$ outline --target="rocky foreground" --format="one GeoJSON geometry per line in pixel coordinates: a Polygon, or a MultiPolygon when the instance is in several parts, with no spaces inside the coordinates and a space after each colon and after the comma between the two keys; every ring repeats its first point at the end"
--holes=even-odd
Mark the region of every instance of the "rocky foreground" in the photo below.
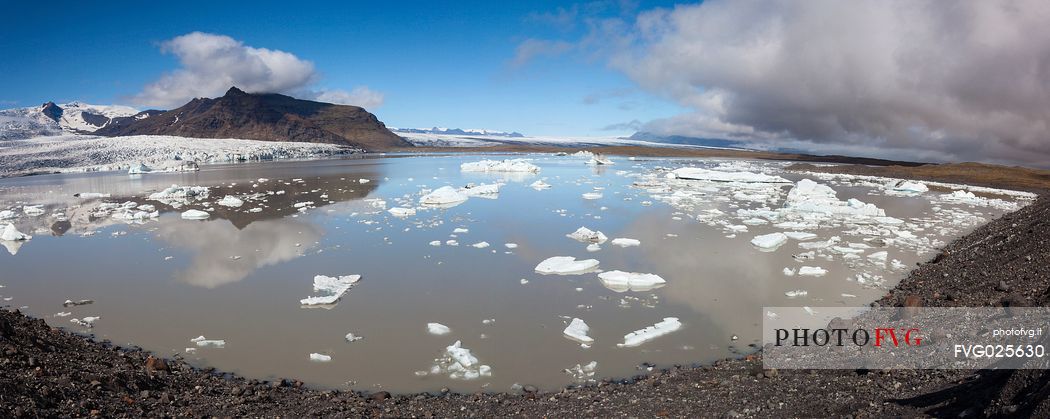
{"type": "MultiPolygon", "coordinates": [[[[761,354],[706,366],[669,368],[626,379],[606,380],[595,385],[545,393],[527,385],[523,393],[431,394],[397,395],[308,389],[296,381],[262,382],[194,368],[177,359],[161,359],[134,348],[123,348],[96,342],[48,326],[42,319],[30,319],[17,312],[0,311],[0,417],[49,416],[356,416],[537,416],[816,417],[839,416],[989,416],[1012,415],[1050,417],[1050,373],[1043,371],[968,371],[946,370],[894,371],[775,371],[762,369],[761,354]]],[[[947,246],[939,256],[920,266],[878,305],[898,305],[918,299],[928,306],[1047,305],[1050,300],[1050,197],[1042,197],[1028,207],[995,220],[947,246]]]]}

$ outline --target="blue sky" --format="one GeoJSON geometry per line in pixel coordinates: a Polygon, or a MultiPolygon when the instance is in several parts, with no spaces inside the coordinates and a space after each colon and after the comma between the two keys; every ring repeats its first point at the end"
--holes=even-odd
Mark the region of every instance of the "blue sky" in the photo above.
{"type": "Polygon", "coordinates": [[[0,108],[34,106],[49,100],[132,104],[142,88],[179,67],[178,58],[161,50],[162,42],[195,31],[228,36],[249,46],[283,51],[314,63],[317,75],[310,88],[350,90],[360,85],[383,94],[383,105],[371,110],[390,126],[409,127],[445,126],[514,130],[535,135],[629,135],[632,129],[607,130],[610,125],[668,117],[683,110],[675,103],[644,92],[623,73],[609,68],[606,62],[581,53],[536,58],[520,65],[514,63],[517,46],[527,39],[576,39],[587,32],[582,16],[630,18],[635,12],[667,4],[645,2],[623,6],[615,3],[583,4],[552,2],[451,2],[442,5],[429,2],[386,4],[379,2],[333,2],[327,3],[247,2],[243,4],[213,1],[160,4],[132,2],[103,6],[90,2],[17,2],[6,4],[0,37],[0,108]]]}

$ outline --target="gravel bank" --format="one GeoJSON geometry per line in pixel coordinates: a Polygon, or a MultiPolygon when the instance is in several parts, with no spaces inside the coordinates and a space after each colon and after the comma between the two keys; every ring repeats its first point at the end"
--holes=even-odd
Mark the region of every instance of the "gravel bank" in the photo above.
{"type": "MultiPolygon", "coordinates": [[[[1050,416],[1050,373],[1039,371],[762,371],[760,355],[698,367],[675,367],[632,378],[603,381],[597,385],[548,393],[409,394],[392,396],[384,392],[371,394],[307,389],[295,381],[261,382],[193,368],[177,359],[159,360],[135,348],[118,348],[50,328],[43,320],[28,318],[16,312],[0,311],[0,417],[41,416],[204,416],[307,415],[340,416],[647,416],[705,417],[714,416],[800,417],[905,415],[910,416],[988,416],[1003,415],[1050,416]]],[[[1047,305],[1050,295],[1050,198],[1044,196],[1025,208],[995,220],[947,246],[939,256],[919,267],[879,304],[900,306],[908,296],[918,296],[927,306],[1047,305]]]]}

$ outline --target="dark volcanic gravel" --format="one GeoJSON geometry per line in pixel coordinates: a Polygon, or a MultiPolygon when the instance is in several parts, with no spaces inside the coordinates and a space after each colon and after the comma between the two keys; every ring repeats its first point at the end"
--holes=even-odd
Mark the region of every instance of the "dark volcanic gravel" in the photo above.
{"type": "MultiPolygon", "coordinates": [[[[51,328],[42,320],[28,318],[17,312],[0,311],[0,417],[43,416],[411,416],[526,416],[530,417],[627,416],[724,417],[931,416],[1050,416],[1050,373],[1039,371],[960,371],[956,370],[882,371],[763,371],[759,355],[697,367],[678,367],[656,371],[643,377],[604,381],[596,385],[546,393],[411,394],[395,395],[305,389],[297,381],[261,382],[192,368],[178,359],[159,360],[140,350],[115,347],[51,328]]],[[[940,255],[919,267],[879,304],[902,305],[905,298],[916,296],[927,306],[1048,305],[1050,293],[1050,198],[1040,197],[1033,205],[999,218],[947,246],[940,255]]]]}

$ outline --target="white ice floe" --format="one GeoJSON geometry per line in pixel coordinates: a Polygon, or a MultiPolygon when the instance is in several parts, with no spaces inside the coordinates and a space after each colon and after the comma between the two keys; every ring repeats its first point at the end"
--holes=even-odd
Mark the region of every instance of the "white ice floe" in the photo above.
{"type": "Polygon", "coordinates": [[[208,339],[202,335],[197,337],[190,340],[191,342],[195,343],[197,347],[210,347],[223,348],[226,344],[225,340],[218,340],[208,339]]]}
{"type": "Polygon", "coordinates": [[[498,196],[501,185],[497,183],[495,184],[479,184],[481,185],[470,184],[458,190],[461,194],[471,197],[489,198],[493,199],[498,196]]]}
{"type": "Polygon", "coordinates": [[[585,163],[588,165],[595,165],[593,166],[602,165],[610,165],[614,164],[612,160],[600,155],[593,155],[590,160],[585,163]]]}
{"type": "Polygon", "coordinates": [[[141,162],[137,165],[135,165],[128,169],[128,174],[143,174],[150,173],[154,170],[141,162]]]}
{"type": "Polygon", "coordinates": [[[90,316],[80,319],[74,318],[70,320],[70,322],[86,328],[91,328],[95,325],[93,324],[101,317],[97,316],[90,316]]]}
{"type": "Polygon", "coordinates": [[[563,334],[569,338],[582,344],[591,345],[595,340],[588,335],[590,328],[582,319],[577,318],[573,318],[567,327],[563,330],[563,334]]]}
{"type": "Polygon", "coordinates": [[[513,159],[511,160],[484,160],[476,162],[470,162],[461,164],[461,171],[466,172],[514,172],[535,173],[539,172],[539,168],[528,161],[523,159],[513,159]]]}
{"type": "Polygon", "coordinates": [[[600,231],[593,231],[585,227],[581,227],[572,233],[565,235],[570,238],[585,243],[594,243],[603,244],[608,238],[600,231]]]}
{"type": "Polygon", "coordinates": [[[90,199],[109,198],[112,194],[106,193],[84,192],[86,193],[78,193],[73,196],[83,199],[90,199]]]}
{"type": "Polygon", "coordinates": [[[549,189],[552,187],[551,185],[546,183],[541,179],[536,181],[531,184],[530,183],[530,187],[536,190],[542,190],[549,189]]]}
{"type": "Polygon", "coordinates": [[[796,275],[796,273],[795,269],[788,267],[784,267],[782,273],[786,276],[792,276],[796,275]]]}
{"type": "Polygon", "coordinates": [[[666,282],[663,278],[656,274],[627,272],[616,270],[603,272],[598,275],[598,276],[604,286],[609,289],[617,292],[634,291],[648,291],[663,286],[666,282]]]}
{"type": "Polygon", "coordinates": [[[791,290],[793,291],[789,291],[785,292],[785,296],[792,298],[800,297],[808,295],[808,291],[804,290],[791,290]]]}
{"type": "Polygon", "coordinates": [[[697,180],[703,180],[721,182],[760,183],[790,183],[790,181],[781,177],[777,176],[748,172],[734,172],[686,167],[674,170],[668,175],[678,179],[697,180]]]}
{"type": "Polygon", "coordinates": [[[439,240],[435,240],[430,242],[429,243],[430,246],[434,246],[436,247],[441,246],[442,242],[439,240]]]}
{"type": "Polygon", "coordinates": [[[193,200],[197,200],[206,199],[209,194],[209,188],[201,186],[183,186],[174,185],[161,191],[149,195],[146,199],[157,201],[177,207],[189,203],[193,200]]]}
{"type": "Polygon", "coordinates": [[[588,272],[594,269],[599,265],[599,261],[594,259],[577,260],[573,257],[567,256],[554,256],[543,261],[536,266],[535,271],[542,274],[554,274],[565,275],[580,274],[588,272]]]}
{"type": "Polygon", "coordinates": [[[351,332],[352,333],[347,333],[344,338],[348,343],[357,342],[355,341],[361,340],[364,338],[361,336],[355,335],[355,334],[351,332]]]}
{"type": "Polygon", "coordinates": [[[26,205],[22,207],[22,211],[25,215],[30,216],[38,216],[46,213],[41,205],[26,205]]]}
{"type": "Polygon", "coordinates": [[[799,276],[812,276],[817,277],[824,276],[828,272],[826,269],[819,267],[803,266],[799,268],[798,273],[799,276]]]}
{"type": "Polygon", "coordinates": [[[17,213],[11,210],[0,210],[0,220],[5,220],[10,219],[17,218],[17,213]]]}
{"type": "Polygon", "coordinates": [[[12,224],[8,223],[0,233],[0,240],[9,241],[23,241],[32,239],[33,236],[22,233],[12,224]]]}
{"type": "Polygon", "coordinates": [[[813,239],[818,237],[816,233],[793,231],[789,231],[783,233],[789,238],[800,241],[804,241],[813,239]]]}
{"type": "Polygon", "coordinates": [[[412,216],[416,214],[416,210],[411,208],[395,207],[388,209],[388,211],[390,214],[396,217],[405,217],[412,216]]]}
{"type": "Polygon", "coordinates": [[[601,250],[601,246],[596,243],[592,243],[586,246],[586,250],[589,252],[596,252],[601,250]]]}
{"type": "Polygon", "coordinates": [[[508,249],[514,249],[518,248],[518,244],[514,243],[505,243],[504,246],[508,249]]]}
{"type": "Polygon", "coordinates": [[[217,202],[217,205],[234,208],[239,207],[243,205],[244,201],[237,197],[229,195],[227,195],[217,202]]]}
{"type": "Polygon", "coordinates": [[[839,200],[835,191],[831,188],[808,179],[801,179],[788,193],[784,208],[794,211],[825,214],[829,215],[883,217],[886,215],[884,211],[872,204],[865,203],[859,200],[852,198],[846,201],[839,200]]]}
{"type": "Polygon", "coordinates": [[[358,180],[359,184],[366,184],[370,182],[370,180],[368,179],[362,178],[358,180]]]}
{"type": "Polygon", "coordinates": [[[482,241],[471,245],[473,247],[481,249],[489,247],[490,245],[488,242],[482,241]]]}
{"type": "Polygon", "coordinates": [[[629,247],[640,246],[641,242],[639,240],[630,238],[616,238],[611,241],[611,244],[622,247],[629,247]]]}
{"type": "Polygon", "coordinates": [[[680,329],[682,325],[677,317],[667,317],[652,326],[629,333],[624,336],[624,342],[616,345],[619,347],[634,347],[657,338],[668,334],[680,329]]]}
{"type": "Polygon", "coordinates": [[[451,330],[449,327],[439,323],[433,322],[427,324],[427,329],[428,333],[435,335],[445,335],[451,332],[451,330]]]}
{"type": "Polygon", "coordinates": [[[445,351],[440,358],[436,359],[430,371],[431,374],[448,374],[449,378],[456,379],[472,380],[481,377],[487,377],[492,375],[491,366],[480,364],[478,358],[473,355],[469,349],[463,348],[460,341],[456,341],[453,345],[446,347],[445,351]]]}
{"type": "Polygon", "coordinates": [[[926,184],[920,182],[895,179],[888,182],[884,187],[885,190],[888,195],[894,195],[911,196],[920,195],[928,191],[929,189],[926,184]]]}
{"type": "Polygon", "coordinates": [[[323,354],[317,353],[311,353],[309,356],[309,360],[313,362],[330,362],[332,358],[331,356],[323,354]]]}
{"type": "Polygon", "coordinates": [[[565,369],[564,372],[572,377],[574,382],[580,383],[584,383],[589,381],[593,381],[596,371],[598,365],[596,361],[593,361],[585,365],[577,364],[573,367],[565,369]]]}
{"type": "Polygon", "coordinates": [[[325,293],[327,295],[309,297],[300,300],[300,304],[308,306],[315,305],[331,305],[337,303],[342,296],[360,280],[361,275],[348,275],[336,277],[331,277],[323,275],[315,275],[313,282],[313,287],[314,291],[325,293]]]}
{"type": "Polygon", "coordinates": [[[751,244],[763,251],[774,251],[788,241],[788,237],[785,233],[777,232],[768,234],[756,236],[751,240],[751,244]]]}
{"type": "Polygon", "coordinates": [[[420,204],[430,206],[448,207],[457,205],[469,199],[469,197],[461,193],[451,186],[443,186],[427,194],[420,198],[420,204]]]}
{"type": "Polygon", "coordinates": [[[211,215],[207,212],[199,210],[192,209],[181,213],[181,218],[189,220],[201,220],[208,219],[211,215]]]}
{"type": "Polygon", "coordinates": [[[584,193],[580,196],[584,199],[589,200],[595,200],[600,199],[604,196],[603,195],[602,193],[594,192],[586,192],[588,193],[584,193]]]}

